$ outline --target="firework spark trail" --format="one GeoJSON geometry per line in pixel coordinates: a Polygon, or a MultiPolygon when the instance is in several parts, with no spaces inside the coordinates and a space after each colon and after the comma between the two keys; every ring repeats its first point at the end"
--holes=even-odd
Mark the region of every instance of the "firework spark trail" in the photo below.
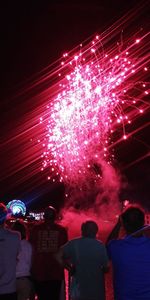
{"type": "Polygon", "coordinates": [[[101,174],[95,171],[95,166],[101,166],[105,160],[109,164],[111,159],[108,153],[108,148],[111,138],[111,134],[121,123],[123,130],[123,138],[126,139],[125,126],[133,121],[129,117],[135,118],[137,113],[141,113],[148,107],[147,101],[141,100],[149,94],[148,85],[143,82],[144,74],[148,69],[149,54],[142,55],[144,40],[148,37],[149,33],[141,38],[137,38],[120,51],[117,46],[109,47],[104,51],[100,37],[97,35],[93,41],[82,49],[82,45],[80,45],[80,51],[70,57],[67,53],[64,54],[62,64],[62,71],[59,75],[60,79],[58,93],[48,105],[46,115],[47,129],[43,144],[44,149],[43,158],[44,156],[43,168],[50,167],[50,173],[49,179],[55,180],[56,175],[60,181],[64,181],[68,186],[78,186],[81,190],[84,183],[90,181],[99,182],[101,179],[101,174]],[[142,44],[141,48],[138,44],[142,44]],[[135,114],[135,106],[137,111],[135,114]]]}
{"type": "MultiPolygon", "coordinates": [[[[112,50],[112,38],[117,36],[118,33],[120,35],[122,31],[126,29],[129,33],[132,27],[132,22],[136,20],[138,25],[138,20],[143,11],[148,9],[149,4],[149,0],[143,0],[145,1],[140,1],[129,11],[101,33],[101,41],[103,45],[103,46],[110,41],[111,42],[111,46],[110,51],[112,50]]],[[[41,85],[47,81],[50,81],[57,77],[58,71],[62,72],[62,67],[58,67],[58,66],[60,59],[57,59],[57,60],[53,62],[35,74],[30,78],[27,79],[25,87],[18,91],[18,96],[22,96],[21,95],[30,91],[41,85]]],[[[69,53],[70,56],[77,51],[78,51],[78,46],[77,46],[72,49],[69,53]]],[[[88,44],[88,42],[92,39],[93,35],[84,40],[84,43],[88,44]]],[[[136,32],[135,36],[138,34],[137,29],[136,32]]],[[[141,32],[141,28],[140,27],[139,32],[141,32]]],[[[121,40],[120,43],[122,44],[121,40]]]]}

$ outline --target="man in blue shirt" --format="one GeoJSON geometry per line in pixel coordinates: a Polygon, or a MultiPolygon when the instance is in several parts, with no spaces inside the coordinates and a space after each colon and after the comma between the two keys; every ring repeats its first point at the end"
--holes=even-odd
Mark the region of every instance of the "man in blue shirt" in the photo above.
{"type": "Polygon", "coordinates": [[[73,277],[76,281],[78,283],[79,291],[80,296],[76,295],[70,299],[81,300],[105,300],[104,275],[108,268],[108,259],[105,247],[102,242],[96,239],[96,237],[98,230],[98,226],[93,220],[89,220],[82,224],[81,228],[81,232],[82,236],[71,240],[63,246],[61,248],[58,255],[59,262],[63,264],[64,263],[66,268],[71,271],[73,270],[73,277]]]}
{"type": "Polygon", "coordinates": [[[107,243],[108,254],[112,262],[113,269],[114,291],[114,296],[115,300],[150,300],[150,238],[145,236],[145,232],[143,228],[144,224],[144,212],[140,207],[136,206],[130,206],[123,212],[118,221],[118,222],[111,233],[108,238],[107,243]],[[127,235],[123,238],[117,240],[118,235],[122,225],[127,235]]]}

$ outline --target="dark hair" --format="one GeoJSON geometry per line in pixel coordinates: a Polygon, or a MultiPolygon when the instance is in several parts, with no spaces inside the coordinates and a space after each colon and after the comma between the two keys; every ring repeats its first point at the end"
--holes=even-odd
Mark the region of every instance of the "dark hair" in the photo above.
{"type": "Polygon", "coordinates": [[[13,230],[18,231],[21,235],[21,240],[24,239],[26,239],[27,235],[27,229],[24,223],[23,222],[23,221],[18,220],[16,221],[15,222],[12,227],[13,230]]]}
{"type": "Polygon", "coordinates": [[[56,218],[56,209],[54,207],[50,206],[46,207],[48,208],[45,208],[44,214],[44,218],[45,220],[54,221],[56,218]]]}
{"type": "Polygon", "coordinates": [[[143,209],[139,206],[135,206],[131,205],[133,206],[128,207],[121,215],[124,227],[127,233],[133,233],[137,231],[142,228],[144,224],[145,216],[143,209]]]}
{"type": "Polygon", "coordinates": [[[7,210],[6,206],[2,203],[0,203],[0,225],[4,224],[7,214],[7,210]]]}
{"type": "Polygon", "coordinates": [[[98,231],[98,227],[97,223],[91,220],[89,220],[87,221],[83,223],[82,222],[81,228],[82,236],[87,237],[95,238],[98,231]]]}

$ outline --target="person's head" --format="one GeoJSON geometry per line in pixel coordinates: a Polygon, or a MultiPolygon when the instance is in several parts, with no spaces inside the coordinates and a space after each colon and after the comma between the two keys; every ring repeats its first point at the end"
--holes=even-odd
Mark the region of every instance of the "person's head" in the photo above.
{"type": "Polygon", "coordinates": [[[46,222],[54,222],[56,218],[56,209],[54,207],[50,206],[46,207],[48,208],[45,208],[44,214],[44,218],[46,222]]]}
{"type": "Polygon", "coordinates": [[[20,233],[21,235],[21,240],[28,238],[27,237],[27,230],[25,224],[24,225],[23,221],[19,220],[16,220],[12,227],[12,229],[20,233]]]}
{"type": "Polygon", "coordinates": [[[82,222],[81,228],[81,232],[83,237],[95,238],[98,231],[98,225],[96,224],[97,223],[91,220],[90,220],[88,221],[87,221],[83,223],[82,222]]]}
{"type": "Polygon", "coordinates": [[[7,210],[6,206],[2,203],[0,203],[0,225],[3,225],[6,219],[7,214],[7,210]]]}
{"type": "Polygon", "coordinates": [[[128,207],[122,214],[121,217],[123,225],[125,229],[128,234],[131,234],[139,230],[144,226],[145,216],[144,212],[141,207],[131,205],[133,206],[128,207]]]}

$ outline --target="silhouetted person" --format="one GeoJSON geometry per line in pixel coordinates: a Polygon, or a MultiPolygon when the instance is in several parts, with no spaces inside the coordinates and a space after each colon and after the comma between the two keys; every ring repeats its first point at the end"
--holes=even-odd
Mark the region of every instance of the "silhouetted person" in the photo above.
{"type": "Polygon", "coordinates": [[[2,203],[0,203],[0,300],[15,300],[17,299],[16,292],[16,269],[17,257],[19,252],[20,246],[20,235],[10,230],[5,228],[5,220],[7,215],[7,211],[6,206],[2,203]]]}
{"type": "Polygon", "coordinates": [[[18,300],[25,300],[29,299],[33,291],[33,285],[31,279],[31,271],[32,251],[32,247],[30,243],[27,239],[27,229],[23,221],[24,220],[18,220],[13,224],[12,229],[19,232],[21,236],[21,247],[18,256],[16,269],[16,273],[17,297],[18,300]]]}
{"type": "Polygon", "coordinates": [[[56,223],[56,210],[51,205],[45,209],[44,218],[44,222],[40,224],[34,226],[31,232],[30,238],[33,248],[32,276],[33,276],[35,284],[36,292],[38,296],[39,300],[47,300],[45,299],[59,300],[62,282],[64,279],[64,270],[62,266],[58,262],[55,257],[55,255],[58,251],[60,247],[67,242],[68,238],[66,229],[62,226],[56,223]]]}
{"type": "Polygon", "coordinates": [[[82,224],[81,229],[82,236],[71,240],[62,247],[59,252],[58,257],[59,262],[62,264],[71,272],[73,282],[75,279],[78,284],[80,297],[75,298],[72,300],[104,300],[105,298],[104,274],[108,269],[108,259],[105,247],[102,242],[96,239],[96,236],[98,232],[98,228],[97,224],[93,221],[89,220],[82,224]]]}
{"type": "Polygon", "coordinates": [[[144,232],[143,228],[144,224],[144,212],[140,207],[136,206],[130,206],[123,212],[114,228],[109,236],[107,243],[108,251],[109,256],[112,261],[113,270],[114,288],[114,294],[115,300],[146,300],[150,299],[150,238],[144,236],[144,232]],[[121,239],[117,239],[120,230],[122,226],[125,230],[127,235],[121,239]]]}

